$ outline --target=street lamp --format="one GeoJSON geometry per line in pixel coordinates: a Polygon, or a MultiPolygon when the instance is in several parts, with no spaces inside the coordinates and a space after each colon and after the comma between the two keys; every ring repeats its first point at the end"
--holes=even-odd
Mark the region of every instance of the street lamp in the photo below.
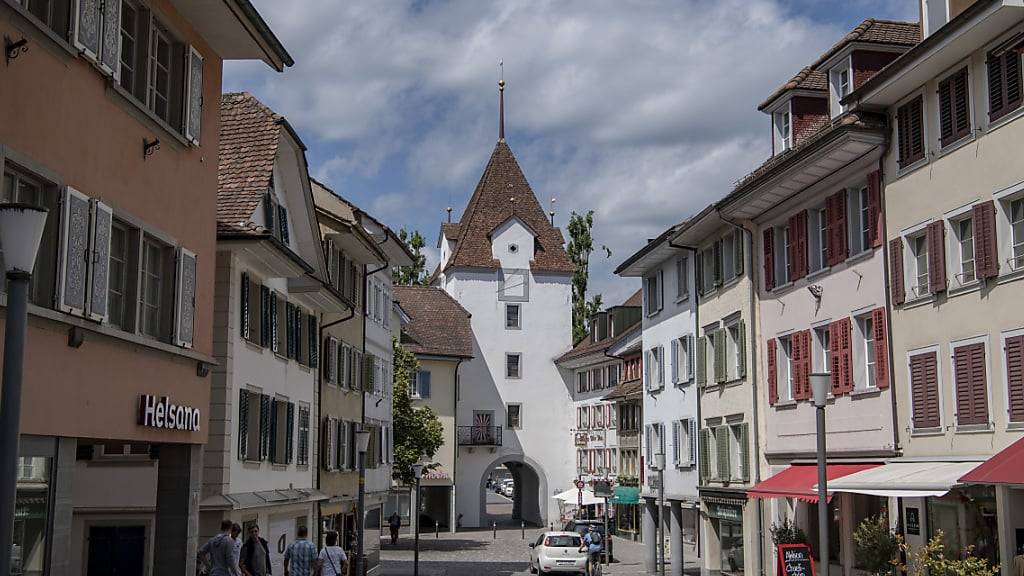
{"type": "Polygon", "coordinates": [[[356,448],[358,455],[358,495],[357,506],[358,510],[356,527],[358,536],[356,545],[355,574],[361,576],[365,572],[363,552],[364,554],[365,488],[366,456],[370,439],[370,432],[361,426],[355,433],[356,448]]]}
{"type": "Polygon", "coordinates": [[[661,576],[665,575],[664,523],[664,483],[665,455],[663,449],[659,447],[659,451],[654,454],[655,467],[658,472],[659,483],[658,508],[656,535],[656,553],[658,568],[658,572],[661,576]]]}
{"type": "Polygon", "coordinates": [[[827,403],[831,377],[829,373],[811,373],[810,378],[814,404],[816,408],[817,457],[818,477],[818,513],[819,535],[819,564],[825,567],[824,574],[828,574],[829,527],[827,485],[826,447],[826,433],[825,410],[827,403]]]}
{"type": "Polygon", "coordinates": [[[3,251],[4,266],[8,284],[2,386],[0,397],[0,488],[0,574],[11,574],[11,564],[19,446],[20,416],[29,284],[47,219],[47,209],[26,204],[0,204],[0,247],[3,251]]]}
{"type": "Polygon", "coordinates": [[[419,546],[420,524],[420,487],[424,464],[420,463],[415,463],[410,467],[415,478],[415,506],[414,533],[414,567],[413,576],[418,576],[419,546]]]}

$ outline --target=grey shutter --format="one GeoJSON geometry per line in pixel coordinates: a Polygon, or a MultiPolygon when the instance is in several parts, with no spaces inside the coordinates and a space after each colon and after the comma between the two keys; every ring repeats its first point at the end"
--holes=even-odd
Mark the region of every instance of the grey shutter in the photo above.
{"type": "Polygon", "coordinates": [[[121,0],[104,0],[101,4],[103,9],[102,18],[102,52],[100,60],[101,67],[112,75],[115,79],[119,79],[120,75],[121,8],[121,0]]]}
{"type": "Polygon", "coordinates": [[[91,200],[90,248],[91,260],[91,269],[89,275],[89,318],[101,322],[106,322],[108,315],[109,257],[110,253],[112,214],[111,208],[98,200],[91,200]]]}
{"type": "Polygon", "coordinates": [[[285,341],[285,351],[284,356],[288,358],[294,358],[294,311],[293,304],[285,300],[284,305],[285,341]]]}
{"type": "Polygon", "coordinates": [[[750,481],[750,459],[749,430],[749,426],[746,422],[740,425],[740,439],[741,473],[741,480],[746,483],[750,481]]]}
{"type": "Polygon", "coordinates": [[[278,204],[277,208],[278,228],[280,240],[286,245],[288,245],[290,241],[287,216],[287,208],[283,205],[278,204]]]}
{"type": "Polygon", "coordinates": [[[102,23],[101,0],[77,0],[77,9],[75,14],[74,45],[91,58],[97,60],[100,52],[102,29],[102,23]]]}
{"type": "Polygon", "coordinates": [[[680,348],[678,339],[673,339],[671,345],[671,363],[672,369],[671,371],[673,383],[680,383],[680,377],[679,362],[681,357],[679,348],[680,348]]]}
{"type": "Polygon", "coordinates": [[[270,347],[272,340],[271,333],[273,320],[271,312],[272,302],[270,289],[265,285],[260,285],[260,311],[261,317],[259,342],[262,347],[270,347]]]}
{"type": "Polygon", "coordinates": [[[710,429],[700,429],[699,438],[700,447],[699,445],[698,466],[700,483],[705,485],[709,477],[708,465],[710,446],[710,429]]]}
{"type": "Polygon", "coordinates": [[[278,216],[277,201],[272,190],[268,190],[265,195],[264,202],[264,217],[266,230],[276,237],[278,236],[278,228],[277,224],[278,220],[278,216]]]}
{"type": "Polygon", "coordinates": [[[727,379],[726,359],[727,355],[725,340],[725,330],[720,328],[712,333],[714,352],[714,370],[715,382],[720,383],[725,382],[727,379]]]}
{"type": "Polygon", "coordinates": [[[348,387],[350,383],[348,366],[350,362],[350,351],[349,347],[342,344],[335,346],[334,352],[339,385],[348,387]]]}
{"type": "Polygon", "coordinates": [[[335,337],[332,336],[325,339],[325,345],[328,355],[324,367],[325,378],[330,383],[335,383],[338,381],[337,374],[337,361],[336,356],[338,352],[337,341],[335,337]]]}
{"type": "Polygon", "coordinates": [[[686,376],[688,382],[694,380],[694,373],[696,361],[695,360],[696,348],[694,340],[694,336],[691,334],[684,337],[686,342],[686,351],[688,358],[687,372],[686,376]]]}
{"type": "Polygon", "coordinates": [[[688,462],[691,467],[696,464],[697,456],[697,439],[696,420],[691,419],[687,421],[688,423],[688,433],[689,444],[688,448],[689,454],[688,462]]]}
{"type": "Polygon", "coordinates": [[[653,466],[654,464],[652,457],[653,452],[652,445],[652,425],[645,425],[645,453],[648,466],[653,466]]]}
{"type": "Polygon", "coordinates": [[[363,391],[372,392],[375,390],[374,357],[372,354],[364,354],[362,358],[362,373],[363,391]]]}
{"type": "Polygon", "coordinates": [[[731,476],[730,472],[729,443],[729,430],[727,426],[720,426],[715,429],[716,450],[717,462],[718,468],[716,478],[721,481],[726,482],[730,480],[731,476]]]}
{"type": "Polygon", "coordinates": [[[278,402],[276,399],[272,399],[269,404],[270,404],[269,446],[268,453],[270,463],[277,463],[279,455],[277,453],[277,435],[278,421],[277,406],[278,402]]]}
{"type": "Polygon", "coordinates": [[[251,335],[251,311],[249,307],[249,301],[251,286],[249,275],[247,272],[242,272],[240,282],[240,324],[239,328],[242,338],[249,340],[251,335]]]}
{"type": "Polygon", "coordinates": [[[657,347],[658,353],[658,388],[660,389],[664,387],[665,379],[665,372],[664,368],[665,364],[665,360],[664,347],[662,346],[657,347]]]}
{"type": "Polygon", "coordinates": [[[657,302],[657,308],[659,311],[663,309],[664,305],[664,286],[665,288],[664,279],[664,271],[659,269],[658,273],[657,302]]]}
{"type": "Polygon", "coordinates": [[[86,308],[90,235],[89,231],[90,219],[90,203],[87,196],[69,186],[64,189],[61,210],[61,252],[58,288],[58,308],[65,312],[77,315],[84,315],[86,308]]]}
{"type": "Polygon", "coordinates": [[[745,322],[741,320],[738,324],[737,329],[738,334],[737,349],[737,353],[738,357],[737,362],[737,378],[745,378],[746,374],[746,345],[745,322]]]}
{"type": "Polygon", "coordinates": [[[294,413],[295,405],[291,402],[287,402],[287,424],[286,439],[285,462],[287,464],[291,464],[293,459],[294,427],[294,413]]]}
{"type": "Polygon", "coordinates": [[[271,330],[270,329],[271,348],[276,354],[279,350],[280,338],[279,316],[278,312],[279,306],[279,298],[277,294],[273,292],[270,295],[270,307],[269,311],[271,330]]]}
{"type": "Polygon", "coordinates": [[[345,457],[344,441],[346,438],[346,422],[336,418],[332,432],[333,450],[333,459],[335,464],[335,468],[340,470],[344,468],[344,455],[345,457]]]}
{"type": "Polygon", "coordinates": [[[431,371],[418,371],[419,379],[419,390],[421,398],[430,398],[431,392],[431,371]]]}
{"type": "Polygon", "coordinates": [[[245,390],[239,390],[238,437],[238,458],[245,461],[247,452],[248,426],[249,400],[249,392],[245,390]]]}
{"type": "Polygon", "coordinates": [[[200,139],[203,98],[203,56],[192,46],[188,46],[188,67],[187,76],[185,138],[198,145],[200,139]]]}
{"type": "Polygon", "coordinates": [[[702,336],[697,339],[696,361],[697,383],[700,386],[704,386],[707,380],[706,367],[706,352],[707,336],[702,336]]]}
{"type": "Polygon", "coordinates": [[[672,423],[673,427],[673,459],[674,463],[677,467],[681,465],[682,461],[681,430],[681,426],[682,422],[678,420],[674,420],[672,423]]]}
{"type": "Polygon", "coordinates": [[[716,286],[720,286],[723,282],[724,270],[723,249],[723,240],[718,240],[713,245],[713,284],[716,286]]]}
{"type": "Polygon", "coordinates": [[[644,353],[643,364],[643,371],[644,375],[645,387],[648,391],[652,389],[651,381],[652,383],[651,374],[651,360],[652,352],[653,351],[649,350],[644,353]]]}
{"type": "Polygon", "coordinates": [[[195,254],[180,246],[177,251],[177,261],[175,313],[175,343],[179,346],[191,348],[193,344],[197,266],[195,254]]]}
{"type": "Polygon", "coordinates": [[[270,426],[271,411],[270,398],[264,394],[260,394],[260,439],[259,460],[266,460],[269,454],[270,426]]]}
{"type": "Polygon", "coordinates": [[[308,365],[314,369],[318,367],[319,355],[318,321],[314,315],[310,314],[307,317],[307,322],[308,332],[307,336],[308,346],[308,365]]]}
{"type": "Polygon", "coordinates": [[[742,276],[744,272],[744,249],[743,245],[745,237],[744,233],[738,230],[735,232],[734,245],[734,262],[735,276],[738,277],[742,276]]]}
{"type": "Polygon", "coordinates": [[[704,283],[703,279],[704,275],[703,265],[704,259],[704,251],[696,252],[695,265],[695,277],[696,287],[698,295],[704,295],[704,288],[703,290],[704,283]]]}

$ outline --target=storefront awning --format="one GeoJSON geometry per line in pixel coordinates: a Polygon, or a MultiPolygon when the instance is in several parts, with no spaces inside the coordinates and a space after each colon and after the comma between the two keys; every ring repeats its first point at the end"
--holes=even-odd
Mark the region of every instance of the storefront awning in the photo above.
{"type": "Polygon", "coordinates": [[[829,491],[857,493],[885,497],[925,497],[946,495],[954,486],[960,484],[960,477],[979,465],[977,462],[890,462],[881,466],[846,476],[828,484],[829,491]]]}
{"type": "Polygon", "coordinates": [[[967,484],[977,484],[1024,485],[1024,439],[1020,439],[1005,449],[1001,451],[960,478],[960,482],[967,484]]]}
{"type": "Polygon", "coordinates": [[[632,486],[614,486],[614,497],[610,499],[610,503],[617,504],[635,504],[639,503],[640,488],[632,486]]]}
{"type": "MultiPolygon", "coordinates": [[[[779,473],[762,481],[748,490],[747,496],[757,498],[794,498],[810,502],[818,502],[818,497],[816,489],[818,471],[816,465],[812,464],[793,465],[779,473]]],[[[832,491],[831,482],[835,479],[880,466],[879,464],[827,464],[826,476],[830,484],[828,490],[832,491]]],[[[831,492],[828,499],[831,500],[831,492]]]]}

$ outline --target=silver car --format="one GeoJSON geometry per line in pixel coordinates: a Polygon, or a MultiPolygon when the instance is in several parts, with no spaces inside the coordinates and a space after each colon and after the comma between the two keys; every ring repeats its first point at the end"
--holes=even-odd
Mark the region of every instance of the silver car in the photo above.
{"type": "Polygon", "coordinates": [[[543,575],[557,573],[586,574],[587,555],[581,548],[583,544],[580,535],[574,532],[544,532],[536,542],[529,543],[530,551],[530,572],[543,575]]]}

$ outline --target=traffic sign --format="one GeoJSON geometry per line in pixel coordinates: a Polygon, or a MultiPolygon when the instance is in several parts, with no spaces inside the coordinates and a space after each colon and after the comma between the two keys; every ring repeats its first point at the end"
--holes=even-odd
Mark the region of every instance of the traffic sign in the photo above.
{"type": "Polygon", "coordinates": [[[582,479],[576,479],[574,483],[576,488],[581,491],[585,488],[586,484],[582,479]]]}

